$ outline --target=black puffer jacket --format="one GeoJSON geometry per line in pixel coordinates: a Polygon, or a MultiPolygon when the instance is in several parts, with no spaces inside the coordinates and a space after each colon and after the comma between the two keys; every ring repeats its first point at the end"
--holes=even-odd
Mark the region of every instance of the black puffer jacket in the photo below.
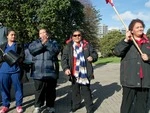
{"type": "MultiPolygon", "coordinates": [[[[121,60],[120,75],[120,79],[122,86],[133,87],[137,87],[150,88],[150,61],[143,61],[140,54],[137,49],[134,45],[132,41],[128,43],[127,43],[123,40],[117,44],[114,50],[114,54],[117,56],[122,58],[121,60]],[[140,67],[142,67],[142,71],[143,71],[144,78],[141,79],[139,73],[140,75],[140,67]]],[[[141,45],[140,48],[144,54],[145,52],[150,58],[150,43],[145,43],[141,45]]]]}

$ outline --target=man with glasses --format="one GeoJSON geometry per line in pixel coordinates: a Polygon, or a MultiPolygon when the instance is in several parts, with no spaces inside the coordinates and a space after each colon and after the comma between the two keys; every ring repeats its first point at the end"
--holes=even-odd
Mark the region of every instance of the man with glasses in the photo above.
{"type": "Polygon", "coordinates": [[[70,76],[70,80],[72,83],[72,104],[70,113],[72,113],[79,109],[81,106],[81,92],[85,103],[87,113],[92,113],[94,112],[93,108],[93,104],[91,92],[90,87],[90,81],[93,77],[93,71],[92,62],[98,61],[97,60],[98,56],[97,53],[91,45],[85,40],[83,40],[82,36],[81,31],[77,30],[78,31],[74,31],[70,40],[71,41],[67,41],[67,45],[66,46],[63,50],[61,61],[62,68],[65,74],[65,75],[70,76]]]}

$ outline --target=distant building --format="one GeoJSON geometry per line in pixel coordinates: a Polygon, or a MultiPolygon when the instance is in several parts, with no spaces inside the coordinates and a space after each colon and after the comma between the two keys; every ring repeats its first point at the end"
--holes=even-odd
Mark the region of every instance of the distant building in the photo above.
{"type": "Polygon", "coordinates": [[[112,31],[119,31],[123,34],[125,35],[126,31],[126,29],[120,29],[116,28],[112,29],[108,29],[108,26],[104,24],[100,24],[99,27],[99,37],[102,38],[104,37],[102,36],[104,36],[108,33],[112,31]]]}
{"type": "Polygon", "coordinates": [[[100,24],[99,29],[100,38],[101,38],[106,34],[108,33],[108,26],[104,24],[100,24]]]}

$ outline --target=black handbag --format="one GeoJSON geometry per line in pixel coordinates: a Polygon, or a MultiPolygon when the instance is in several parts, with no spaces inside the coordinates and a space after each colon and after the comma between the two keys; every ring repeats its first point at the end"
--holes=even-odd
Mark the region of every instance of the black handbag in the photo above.
{"type": "Polygon", "coordinates": [[[3,54],[3,58],[5,62],[6,62],[11,66],[15,64],[19,59],[20,58],[19,55],[12,50],[11,50],[8,52],[3,54]]]}

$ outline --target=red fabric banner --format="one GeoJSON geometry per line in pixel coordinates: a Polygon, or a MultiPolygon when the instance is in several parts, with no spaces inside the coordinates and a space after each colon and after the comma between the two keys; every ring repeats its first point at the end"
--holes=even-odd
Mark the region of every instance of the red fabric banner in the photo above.
{"type": "Polygon", "coordinates": [[[114,6],[114,5],[112,0],[106,0],[107,5],[109,3],[112,5],[110,6],[114,6]]]}

